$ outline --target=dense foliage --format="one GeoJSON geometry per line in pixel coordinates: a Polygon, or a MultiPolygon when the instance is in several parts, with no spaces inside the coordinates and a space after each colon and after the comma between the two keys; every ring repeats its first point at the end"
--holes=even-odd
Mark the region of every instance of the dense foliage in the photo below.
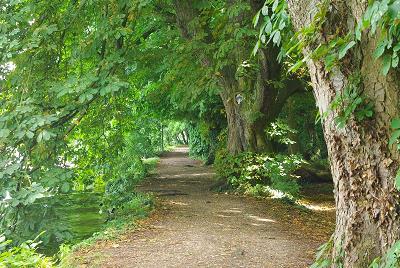
{"type": "Polygon", "coordinates": [[[260,154],[248,152],[234,156],[230,155],[225,152],[219,152],[215,165],[216,170],[220,176],[227,179],[229,184],[237,190],[241,192],[255,196],[261,196],[286,197],[292,199],[299,196],[299,186],[296,180],[297,178],[294,173],[301,165],[303,161],[299,156],[293,155],[280,155],[270,156],[266,154],[260,154]]]}
{"type": "MultiPolygon", "coordinates": [[[[163,121],[169,121],[168,114],[151,109],[158,97],[152,95],[157,88],[157,81],[151,82],[163,69],[150,73],[143,69],[137,71],[138,59],[142,58],[139,64],[146,64],[148,52],[158,46],[159,41],[142,43],[141,39],[144,32],[158,29],[160,20],[151,25],[143,24],[149,14],[140,3],[97,1],[84,2],[77,4],[67,1],[37,3],[33,1],[6,1],[1,8],[1,64],[0,153],[0,195],[6,198],[0,204],[0,230],[15,242],[21,242],[43,230],[48,230],[41,239],[47,242],[54,236],[61,241],[68,241],[67,227],[53,224],[56,216],[52,216],[58,195],[76,191],[96,191],[104,194],[103,211],[115,210],[135,198],[134,185],[147,174],[142,158],[155,156],[162,148],[164,139],[168,140],[173,132],[162,134],[163,121]],[[143,16],[141,21],[132,20],[140,12],[143,16]],[[140,44],[131,51],[135,42],[140,44]],[[130,49],[132,54],[126,54],[130,49]]],[[[169,38],[160,34],[160,39],[169,38]]],[[[160,56],[153,52],[152,57],[160,56]]]]}
{"type": "Polygon", "coordinates": [[[34,268],[47,268],[54,267],[54,261],[50,258],[37,253],[35,250],[37,246],[41,242],[38,242],[39,237],[36,237],[36,239],[27,241],[23,243],[18,246],[12,247],[6,250],[7,245],[11,244],[11,240],[5,240],[5,236],[0,236],[0,267],[4,268],[8,267],[13,268],[21,267],[34,268]]]}

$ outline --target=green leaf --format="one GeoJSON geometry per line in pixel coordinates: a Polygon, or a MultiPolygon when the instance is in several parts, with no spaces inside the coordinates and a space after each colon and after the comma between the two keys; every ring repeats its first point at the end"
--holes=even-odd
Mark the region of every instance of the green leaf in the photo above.
{"type": "Polygon", "coordinates": [[[393,119],[391,123],[391,128],[396,129],[400,129],[400,118],[395,118],[397,119],[393,119]]]}
{"type": "Polygon", "coordinates": [[[255,47],[253,48],[253,52],[252,53],[254,57],[256,55],[261,44],[261,42],[259,39],[256,43],[255,47]]]}
{"type": "Polygon", "coordinates": [[[267,21],[264,21],[261,26],[259,32],[259,38],[264,34],[264,30],[267,23],[267,21]]]}
{"type": "Polygon", "coordinates": [[[398,191],[400,191],[400,170],[398,170],[395,178],[395,186],[398,191]]]}
{"type": "Polygon", "coordinates": [[[55,134],[50,132],[46,130],[42,130],[44,131],[40,132],[37,138],[37,142],[39,143],[43,141],[47,141],[50,140],[51,137],[55,136],[55,134]]]}
{"type": "Polygon", "coordinates": [[[37,137],[37,142],[40,143],[42,141],[43,137],[43,136],[42,132],[40,132],[37,137]]]}
{"type": "Polygon", "coordinates": [[[274,43],[278,45],[279,45],[281,40],[281,36],[280,31],[276,31],[273,38],[273,43],[274,43]]]}
{"type": "Polygon", "coordinates": [[[260,11],[258,11],[254,17],[253,20],[253,26],[256,27],[258,23],[260,15],[260,11]]]}
{"type": "Polygon", "coordinates": [[[383,57],[382,64],[382,74],[386,76],[388,73],[390,69],[391,65],[391,61],[392,59],[390,55],[386,55],[383,57]]]}
{"type": "Polygon", "coordinates": [[[26,204],[31,204],[35,202],[36,200],[44,197],[43,193],[39,192],[33,192],[31,193],[27,196],[25,201],[23,202],[26,204]]]}
{"type": "Polygon", "coordinates": [[[368,117],[372,117],[373,115],[373,111],[372,110],[368,110],[365,112],[365,116],[368,117]]]}
{"type": "Polygon", "coordinates": [[[293,73],[297,71],[303,64],[303,62],[304,61],[300,60],[298,61],[294,64],[294,65],[289,68],[288,73],[293,72],[293,73]]]}
{"type": "Polygon", "coordinates": [[[266,42],[266,37],[263,33],[260,38],[261,42],[264,43],[266,42]]]}
{"type": "Polygon", "coordinates": [[[265,31],[267,34],[271,34],[273,27],[273,26],[270,20],[269,20],[265,27],[265,31]]]}
{"type": "Polygon", "coordinates": [[[286,24],[287,23],[283,20],[282,20],[279,25],[279,30],[281,31],[285,28],[286,24]]]}
{"type": "Polygon", "coordinates": [[[339,55],[338,59],[340,60],[341,59],[346,55],[347,51],[353,47],[356,43],[355,41],[352,41],[350,42],[346,45],[345,46],[341,46],[341,48],[339,50],[339,55]]]}
{"type": "Polygon", "coordinates": [[[80,103],[84,103],[86,98],[86,95],[85,94],[81,94],[79,97],[79,101],[80,103]]]}
{"type": "Polygon", "coordinates": [[[28,130],[26,133],[26,136],[31,139],[34,137],[34,133],[33,132],[28,130]]]}
{"type": "Polygon", "coordinates": [[[10,133],[10,130],[6,129],[0,129],[0,138],[7,138],[10,133]]]}
{"type": "Polygon", "coordinates": [[[399,56],[398,58],[397,54],[394,54],[392,57],[392,67],[395,68],[398,66],[399,60],[399,56]]]}
{"type": "Polygon", "coordinates": [[[262,7],[261,11],[264,16],[267,16],[268,14],[268,10],[269,10],[268,6],[263,6],[263,9],[262,7]]]}
{"type": "Polygon", "coordinates": [[[275,0],[275,1],[272,7],[272,11],[275,12],[276,8],[278,7],[279,1],[280,0],[275,0]]]}
{"type": "Polygon", "coordinates": [[[392,145],[397,142],[399,137],[400,137],[400,131],[399,129],[395,131],[394,131],[391,136],[389,140],[389,145],[392,145]]]}
{"type": "Polygon", "coordinates": [[[51,133],[47,131],[43,131],[43,138],[46,142],[47,141],[51,138],[51,133]]]}
{"type": "Polygon", "coordinates": [[[64,182],[61,187],[60,189],[62,193],[68,193],[70,190],[70,184],[68,182],[64,182]]]}
{"type": "Polygon", "coordinates": [[[356,28],[355,34],[356,40],[361,41],[362,33],[361,26],[359,23],[356,28]]]}
{"type": "Polygon", "coordinates": [[[373,54],[374,58],[376,59],[380,57],[384,53],[385,49],[385,45],[382,44],[378,46],[375,50],[373,54]]]}
{"type": "Polygon", "coordinates": [[[330,71],[335,64],[336,62],[336,54],[330,54],[328,55],[324,58],[324,60],[325,66],[328,71],[330,71]]]}

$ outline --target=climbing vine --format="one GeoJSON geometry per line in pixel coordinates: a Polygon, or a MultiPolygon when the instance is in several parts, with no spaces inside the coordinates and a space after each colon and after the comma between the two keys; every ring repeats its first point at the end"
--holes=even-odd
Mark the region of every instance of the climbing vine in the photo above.
{"type": "Polygon", "coordinates": [[[357,73],[350,76],[347,84],[341,93],[337,94],[333,101],[331,102],[330,107],[326,114],[332,111],[339,111],[335,119],[335,122],[339,128],[345,127],[349,119],[353,116],[358,123],[368,118],[370,118],[374,115],[373,105],[368,99],[362,92],[362,79],[360,73],[357,73]]]}
{"type": "Polygon", "coordinates": [[[329,0],[324,0],[318,4],[318,10],[309,25],[295,32],[293,31],[291,21],[287,9],[287,2],[283,0],[267,0],[262,8],[254,19],[254,26],[258,25],[259,20],[261,13],[264,17],[264,22],[260,25],[259,39],[254,49],[253,53],[255,54],[262,43],[267,43],[271,42],[276,45],[281,47],[280,60],[284,58],[295,59],[293,54],[298,55],[304,53],[304,48],[311,45],[313,48],[310,53],[295,60],[289,70],[295,73],[308,59],[323,60],[323,61],[328,72],[341,61],[346,55],[348,51],[361,41],[362,37],[362,33],[368,31],[367,35],[372,36],[379,35],[379,40],[374,53],[374,57],[382,59],[382,72],[385,76],[391,68],[397,68],[399,61],[400,39],[400,29],[399,25],[400,15],[400,2],[397,0],[391,0],[373,1],[367,9],[360,22],[358,22],[355,28],[342,36],[337,33],[332,36],[325,42],[321,42],[319,34],[326,20],[330,2],[329,0]],[[283,38],[286,42],[281,42],[283,38]]]}
{"type": "Polygon", "coordinates": [[[399,24],[400,20],[400,1],[396,0],[383,0],[379,1],[374,1],[367,9],[363,17],[361,22],[357,25],[355,33],[355,39],[360,41],[362,36],[362,31],[369,29],[369,36],[379,35],[379,41],[374,52],[374,56],[377,60],[379,57],[382,61],[382,73],[386,76],[391,68],[396,68],[399,63],[400,37],[400,28],[399,24]]]}

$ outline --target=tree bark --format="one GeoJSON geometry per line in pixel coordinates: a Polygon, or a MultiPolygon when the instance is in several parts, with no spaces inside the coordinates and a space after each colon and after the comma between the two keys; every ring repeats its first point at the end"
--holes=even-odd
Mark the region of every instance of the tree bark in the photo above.
{"type": "MultiPolygon", "coordinates": [[[[372,55],[376,45],[377,39],[363,36],[363,41],[346,56],[345,60],[341,66],[328,73],[321,61],[315,60],[307,61],[316,100],[321,115],[328,111],[327,117],[323,121],[324,133],[329,155],[335,190],[336,210],[336,229],[334,234],[333,261],[333,267],[339,267],[338,263],[342,263],[344,267],[361,268],[367,267],[374,258],[385,253],[394,242],[400,238],[399,195],[394,186],[394,178],[399,165],[399,154],[394,146],[388,146],[388,140],[391,134],[390,123],[393,118],[399,117],[399,74],[392,72],[385,77],[380,74],[380,62],[374,60],[372,55]],[[337,115],[337,111],[329,111],[329,105],[337,94],[342,92],[348,81],[349,75],[355,71],[360,71],[363,79],[362,88],[363,94],[374,104],[374,115],[373,119],[358,122],[353,117],[349,120],[344,128],[338,128],[333,121],[337,115]]],[[[352,0],[348,1],[332,0],[321,37],[321,42],[325,42],[324,37],[335,33],[336,29],[349,30],[354,28],[356,21],[360,20],[367,7],[367,1],[360,1],[352,0]]],[[[321,1],[295,0],[288,0],[289,9],[295,28],[299,29],[310,24],[321,1]]],[[[304,52],[308,53],[311,47],[306,47],[304,52]]]]}
{"type": "Polygon", "coordinates": [[[185,131],[184,129],[181,133],[183,141],[184,144],[187,145],[188,145],[188,137],[186,129],[185,131]]]}

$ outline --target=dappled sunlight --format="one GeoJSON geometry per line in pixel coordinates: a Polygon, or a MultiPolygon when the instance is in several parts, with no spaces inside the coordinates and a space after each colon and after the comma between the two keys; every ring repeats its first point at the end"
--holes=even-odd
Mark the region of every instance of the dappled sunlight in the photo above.
{"type": "Polygon", "coordinates": [[[317,204],[313,204],[308,201],[303,199],[304,200],[300,200],[296,201],[297,204],[305,207],[311,210],[320,211],[334,211],[336,207],[330,204],[323,204],[325,203],[317,204]]]}
{"type": "Polygon", "coordinates": [[[263,218],[253,215],[250,215],[252,214],[246,216],[249,218],[257,221],[264,222],[276,223],[276,221],[271,219],[263,218]]]}
{"type": "Polygon", "coordinates": [[[167,202],[172,205],[185,206],[189,206],[189,204],[184,202],[172,201],[167,202]]]}
{"type": "Polygon", "coordinates": [[[262,226],[266,226],[266,224],[258,223],[251,223],[250,225],[259,227],[262,226]]]}
{"type": "Polygon", "coordinates": [[[230,209],[224,210],[221,212],[228,213],[242,213],[242,211],[238,209],[234,208],[230,209]]]}
{"type": "Polygon", "coordinates": [[[400,198],[400,86],[398,77],[400,70],[400,0],[298,1],[291,0],[169,1],[70,1],[28,1],[5,0],[0,8],[0,267],[246,267],[315,267],[320,266],[379,267],[400,261],[400,198]],[[34,262],[48,255],[51,265],[34,262]],[[77,260],[77,264],[63,263],[69,256],[77,260]]]}
{"type": "Polygon", "coordinates": [[[268,194],[269,193],[271,198],[274,199],[281,199],[285,197],[290,197],[290,195],[284,192],[273,188],[268,186],[266,186],[264,187],[268,190],[268,194]]]}
{"type": "Polygon", "coordinates": [[[227,218],[233,217],[229,215],[217,214],[218,217],[227,218]]]}
{"type": "Polygon", "coordinates": [[[187,180],[181,180],[177,181],[180,183],[184,183],[187,184],[188,182],[191,183],[201,183],[201,181],[197,180],[189,180],[191,181],[187,180]]]}
{"type": "Polygon", "coordinates": [[[256,226],[266,226],[267,223],[276,223],[277,221],[267,218],[250,214],[243,214],[242,210],[240,210],[236,208],[231,208],[233,209],[229,209],[221,211],[222,213],[216,213],[216,216],[222,218],[228,218],[245,219],[248,223],[249,225],[256,226]],[[221,214],[223,213],[230,213],[232,215],[221,214]]]}
{"type": "Polygon", "coordinates": [[[208,172],[206,173],[181,173],[174,175],[170,175],[169,177],[173,178],[180,177],[197,176],[213,176],[217,174],[214,172],[208,172]]]}

